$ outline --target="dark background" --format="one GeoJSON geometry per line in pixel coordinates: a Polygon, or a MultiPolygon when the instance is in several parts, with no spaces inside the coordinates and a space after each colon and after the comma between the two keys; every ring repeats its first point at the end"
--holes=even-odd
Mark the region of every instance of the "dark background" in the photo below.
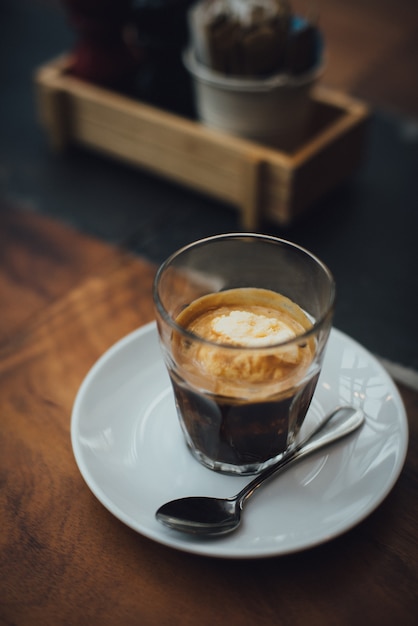
{"type": "MultiPolygon", "coordinates": [[[[298,223],[285,230],[269,222],[261,224],[260,231],[288,238],[310,249],[328,264],[337,279],[338,295],[335,325],[375,354],[418,371],[418,347],[416,339],[418,247],[418,105],[417,101],[418,53],[409,41],[418,41],[418,22],[415,2],[403,0],[392,7],[386,0],[349,3],[344,23],[344,1],[318,3],[324,14],[324,28],[329,47],[329,66],[323,82],[363,98],[374,107],[362,167],[340,187],[322,200],[298,223]],[[370,43],[364,21],[374,10],[376,17],[370,32],[370,43]],[[400,59],[398,73],[393,62],[394,53],[405,55],[406,65],[400,59]],[[403,38],[401,17],[406,25],[403,38]]],[[[71,226],[159,262],[178,247],[200,237],[240,229],[238,214],[230,207],[149,174],[87,151],[74,148],[62,155],[52,154],[37,118],[32,73],[40,65],[72,48],[76,39],[62,4],[53,0],[0,0],[0,210],[20,209],[47,214],[71,226]]]]}

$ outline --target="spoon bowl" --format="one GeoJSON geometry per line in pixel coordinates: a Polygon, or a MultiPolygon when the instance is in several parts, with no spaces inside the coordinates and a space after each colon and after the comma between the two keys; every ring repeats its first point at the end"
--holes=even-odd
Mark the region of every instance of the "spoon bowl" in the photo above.
{"type": "Polygon", "coordinates": [[[241,522],[241,514],[245,503],[263,483],[294,463],[354,432],[364,423],[365,418],[362,410],[351,407],[338,407],[332,412],[300,443],[290,451],[285,453],[277,462],[261,472],[236,495],[228,498],[222,498],[198,496],[187,497],[173,500],[161,506],[156,513],[156,519],[166,526],[177,531],[197,535],[210,536],[227,534],[237,529],[241,522]]]}

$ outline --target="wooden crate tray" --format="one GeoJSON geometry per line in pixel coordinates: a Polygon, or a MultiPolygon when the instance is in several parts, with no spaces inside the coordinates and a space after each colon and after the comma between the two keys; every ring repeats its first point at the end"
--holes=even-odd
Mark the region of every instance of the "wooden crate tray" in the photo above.
{"type": "Polygon", "coordinates": [[[260,215],[281,225],[287,225],[312,206],[314,202],[337,185],[359,165],[364,151],[365,133],[369,111],[365,104],[342,93],[320,87],[313,91],[314,112],[311,127],[300,147],[292,154],[207,128],[199,123],[154,107],[139,101],[79,80],[68,73],[68,57],[63,56],[39,68],[35,75],[35,80],[40,118],[54,150],[62,150],[69,144],[73,143],[89,147],[153,172],[227,202],[240,210],[242,226],[247,230],[256,229],[260,215]]]}

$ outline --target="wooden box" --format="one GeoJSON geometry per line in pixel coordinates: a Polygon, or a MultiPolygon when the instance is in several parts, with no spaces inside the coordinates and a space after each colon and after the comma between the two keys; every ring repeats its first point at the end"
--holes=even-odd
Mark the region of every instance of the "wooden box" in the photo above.
{"type": "Polygon", "coordinates": [[[61,150],[71,143],[84,145],[158,174],[227,202],[241,211],[242,227],[247,230],[256,229],[260,215],[281,225],[287,225],[305,211],[324,194],[336,186],[359,165],[364,151],[365,133],[369,111],[365,104],[342,93],[319,87],[313,93],[314,112],[311,126],[301,146],[291,154],[210,129],[197,122],[151,106],[139,101],[79,80],[68,73],[68,58],[64,56],[38,68],[35,78],[40,118],[54,149],[61,150]]]}

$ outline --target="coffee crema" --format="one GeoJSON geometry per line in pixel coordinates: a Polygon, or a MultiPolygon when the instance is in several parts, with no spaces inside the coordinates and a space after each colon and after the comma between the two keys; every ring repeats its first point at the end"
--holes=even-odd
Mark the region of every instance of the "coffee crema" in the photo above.
{"type": "Polygon", "coordinates": [[[186,371],[189,382],[210,392],[239,399],[251,397],[264,397],[291,389],[302,377],[312,360],[315,349],[312,340],[280,346],[279,345],[305,333],[311,326],[311,322],[298,305],[280,294],[262,289],[240,288],[206,295],[193,302],[179,314],[176,320],[179,325],[210,343],[198,342],[179,339],[173,347],[173,352],[176,362],[186,371]]]}
{"type": "Polygon", "coordinates": [[[172,355],[176,366],[170,373],[182,426],[191,448],[195,450],[203,462],[212,466],[247,466],[248,470],[282,453],[288,446],[288,432],[297,433],[311,400],[317,379],[316,371],[309,372],[315,357],[316,347],[314,338],[303,337],[312,326],[311,321],[298,305],[282,295],[268,290],[255,288],[237,288],[203,296],[190,304],[177,316],[176,323],[200,339],[193,339],[177,333],[173,334],[172,355]]]}

